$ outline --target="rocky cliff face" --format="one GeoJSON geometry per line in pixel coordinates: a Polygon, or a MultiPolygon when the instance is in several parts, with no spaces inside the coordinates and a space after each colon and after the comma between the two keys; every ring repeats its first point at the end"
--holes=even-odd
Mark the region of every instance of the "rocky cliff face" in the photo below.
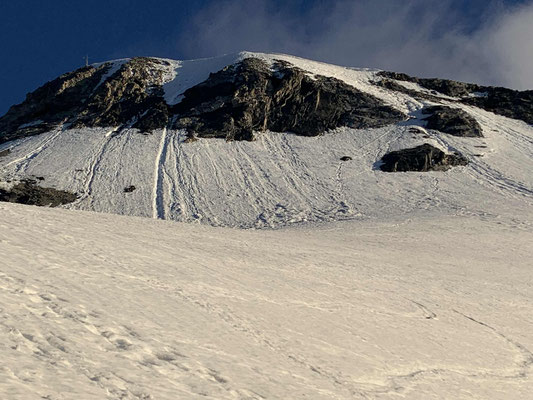
{"type": "Polygon", "coordinates": [[[28,94],[25,100],[22,104],[11,107],[7,114],[0,118],[0,143],[23,137],[39,134],[51,130],[57,125],[73,118],[80,110],[110,67],[109,65],[103,65],[97,68],[87,67],[65,74],[50,82],[33,92],[28,94]]]}
{"type": "Polygon", "coordinates": [[[171,107],[164,101],[163,72],[169,63],[163,60],[147,58],[136,58],[125,63],[115,72],[108,76],[111,64],[104,64],[98,67],[86,67],[60,77],[28,95],[22,104],[11,108],[0,120],[0,143],[49,131],[61,123],[73,127],[107,127],[130,126],[145,132],[167,127],[186,129],[191,137],[220,137],[230,140],[252,140],[254,131],[270,130],[312,136],[343,126],[358,128],[377,127],[397,122],[407,118],[400,112],[385,105],[375,97],[361,92],[339,80],[322,76],[310,77],[305,72],[286,63],[279,62],[272,68],[259,59],[250,58],[213,74],[204,82],[186,91],[183,101],[171,107]]]}
{"type": "MultiPolygon", "coordinates": [[[[165,128],[186,130],[191,140],[197,137],[213,137],[231,140],[253,140],[254,132],[268,130],[314,136],[338,127],[371,128],[397,123],[407,118],[403,113],[384,104],[381,100],[334,78],[310,74],[284,61],[277,61],[270,65],[258,58],[247,58],[210,75],[207,80],[185,91],[180,102],[174,105],[166,104],[163,88],[165,73],[173,68],[169,61],[152,58],[134,58],[119,65],[110,63],[82,68],[63,75],[29,94],[23,103],[12,107],[0,120],[0,143],[49,131],[60,125],[68,127],[132,127],[144,132],[165,128]]],[[[394,91],[400,91],[415,97],[441,102],[443,95],[455,97],[449,100],[477,106],[501,115],[522,120],[533,125],[533,91],[522,92],[439,79],[421,79],[393,72],[380,72],[376,84],[394,91]],[[401,86],[400,81],[416,83],[430,91],[423,92],[401,86]]],[[[464,111],[448,107],[428,109],[428,128],[459,136],[482,137],[480,125],[464,111]]]]}
{"type": "Polygon", "coordinates": [[[403,81],[415,83],[426,89],[443,94],[447,96],[456,97],[458,102],[476,106],[499,115],[521,120],[529,124],[533,124],[533,90],[525,91],[518,91],[500,87],[490,87],[448,80],[432,78],[428,79],[417,78],[401,73],[383,71],[378,74],[385,79],[376,83],[392,90],[401,91],[416,97],[426,98],[432,100],[436,97],[406,88],[393,81],[403,81]]]}
{"type": "Polygon", "coordinates": [[[305,136],[315,136],[328,130],[343,126],[355,128],[373,128],[395,123],[407,117],[400,112],[385,105],[375,97],[361,92],[339,80],[320,76],[310,77],[304,71],[279,61],[272,69],[259,59],[250,58],[211,75],[207,81],[184,92],[184,99],[171,110],[176,119],[173,127],[186,129],[192,135],[203,137],[221,137],[231,140],[252,140],[254,131],[270,130],[280,132],[290,132],[305,136]]]}
{"type": "Polygon", "coordinates": [[[478,122],[474,118],[464,111],[459,109],[443,106],[424,107],[423,112],[429,115],[428,117],[424,118],[427,122],[426,128],[436,130],[456,136],[467,137],[483,137],[482,129],[478,122]]]}
{"type": "Polygon", "coordinates": [[[127,124],[142,131],[148,131],[166,126],[168,122],[168,115],[167,106],[163,98],[163,68],[166,62],[162,60],[149,58],[134,58],[125,64],[115,73],[95,89],[82,108],[73,117],[73,125],[77,127],[96,127],[121,126],[127,124]]]}
{"type": "Polygon", "coordinates": [[[110,76],[107,76],[112,64],[107,63],[97,67],[85,67],[64,75],[46,84],[34,92],[27,95],[26,99],[22,104],[11,107],[7,114],[0,119],[0,143],[23,137],[39,134],[50,130],[63,123],[72,127],[115,127],[127,124],[142,130],[149,130],[164,126],[168,123],[167,107],[162,96],[162,71],[160,67],[162,60],[146,58],[135,58],[124,64],[110,76]]]}
{"type": "Polygon", "coordinates": [[[107,63],[97,67],[85,67],[62,76],[27,95],[26,100],[21,104],[13,107],[0,120],[0,143],[19,138],[33,135],[48,131],[60,124],[67,124],[73,127],[95,127],[118,126],[125,124],[131,124],[142,129],[151,127],[147,120],[157,120],[163,127],[169,118],[164,114],[166,107],[161,93],[162,71],[155,66],[164,61],[145,58],[138,58],[126,63],[117,71],[107,78],[106,76],[112,65],[107,63]],[[163,109],[163,116],[159,111],[163,109]]]}

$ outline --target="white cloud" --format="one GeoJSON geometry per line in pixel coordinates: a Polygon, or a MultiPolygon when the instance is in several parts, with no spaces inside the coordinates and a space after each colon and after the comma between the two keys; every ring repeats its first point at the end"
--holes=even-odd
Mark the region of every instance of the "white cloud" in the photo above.
{"type": "Polygon", "coordinates": [[[533,89],[533,2],[515,8],[504,8],[497,0],[478,2],[474,13],[467,16],[459,11],[458,0],[408,0],[400,2],[389,0],[340,0],[320,3],[310,10],[296,12],[288,5],[277,9],[266,0],[227,0],[217,2],[202,10],[183,34],[184,39],[180,44],[181,49],[191,57],[207,56],[244,50],[288,53],[339,64],[380,68],[404,72],[421,76],[437,76],[486,84],[503,85],[521,89],[533,89]],[[474,15],[478,21],[472,22],[474,15]]]}
{"type": "Polygon", "coordinates": [[[503,14],[492,26],[488,26],[478,34],[479,40],[483,45],[483,60],[494,60],[490,65],[495,80],[516,88],[533,89],[533,3],[503,14]]]}

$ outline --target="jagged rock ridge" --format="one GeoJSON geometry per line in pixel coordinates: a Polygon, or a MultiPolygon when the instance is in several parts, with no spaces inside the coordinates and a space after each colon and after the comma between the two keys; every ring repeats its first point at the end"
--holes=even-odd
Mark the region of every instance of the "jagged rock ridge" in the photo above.
{"type": "Polygon", "coordinates": [[[89,97],[108,70],[111,65],[103,65],[99,67],[86,67],[67,73],[52,81],[47,83],[33,92],[28,94],[24,102],[18,105],[12,106],[6,114],[0,118],[0,143],[49,131],[62,122],[71,118],[79,112],[82,103],[89,97]]]}
{"type": "Polygon", "coordinates": [[[283,62],[277,62],[272,70],[266,63],[258,59],[250,58],[210,75],[208,80],[186,91],[183,100],[172,108],[172,112],[177,118],[171,127],[187,129],[190,135],[197,135],[201,137],[222,137],[228,139],[253,139],[253,132],[268,130],[280,132],[290,132],[306,136],[315,136],[328,130],[343,126],[355,128],[374,128],[398,122],[406,118],[404,114],[384,104],[373,96],[363,93],[339,80],[322,76],[310,77],[302,70],[283,62]]]}
{"type": "Polygon", "coordinates": [[[90,66],[65,74],[27,95],[26,99],[22,104],[11,107],[7,114],[0,119],[0,143],[49,131],[60,124],[67,124],[72,127],[103,127],[130,124],[140,129],[153,128],[166,125],[166,105],[162,97],[162,70],[156,66],[165,62],[160,59],[135,58],[124,64],[110,76],[105,78],[112,65],[109,62],[96,67],[90,66]]]}
{"type": "Polygon", "coordinates": [[[432,100],[442,100],[437,97],[410,89],[398,84],[393,81],[402,81],[415,83],[426,89],[440,93],[452,97],[458,98],[458,102],[475,106],[497,114],[511,118],[518,119],[533,125],[533,90],[524,91],[520,91],[499,87],[492,87],[435,78],[417,78],[401,73],[383,71],[377,74],[385,79],[375,83],[389,89],[406,93],[412,96],[432,100]]]}
{"type": "Polygon", "coordinates": [[[303,71],[280,61],[272,69],[262,60],[249,58],[213,74],[204,82],[186,91],[182,102],[171,106],[164,101],[163,70],[171,65],[165,60],[146,58],[135,58],[123,64],[116,72],[107,77],[112,64],[106,64],[96,67],[86,67],[64,75],[29,94],[22,104],[12,107],[4,117],[0,118],[0,143],[45,132],[62,123],[75,127],[93,127],[130,126],[146,132],[167,127],[187,129],[191,137],[221,137],[238,140],[253,138],[253,131],[271,130],[311,136],[342,126],[361,128],[377,127],[404,120],[406,116],[372,96],[361,92],[337,79],[318,76],[312,78],[303,71]]]}

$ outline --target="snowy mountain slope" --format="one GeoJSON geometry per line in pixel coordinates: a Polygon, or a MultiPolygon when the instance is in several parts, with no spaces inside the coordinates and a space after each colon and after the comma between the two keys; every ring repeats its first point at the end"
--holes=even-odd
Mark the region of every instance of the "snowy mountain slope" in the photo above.
{"type": "MultiPolygon", "coordinates": [[[[187,130],[166,128],[142,134],[130,124],[100,128],[74,127],[67,122],[42,135],[27,137],[1,144],[0,151],[9,149],[9,154],[0,158],[0,180],[5,182],[38,176],[45,179],[39,184],[78,193],[78,200],[64,207],[70,208],[246,228],[279,227],[294,223],[407,215],[423,210],[438,210],[444,214],[464,213],[469,214],[496,213],[509,202],[520,203],[522,208],[531,206],[533,195],[533,127],[524,122],[493,114],[471,105],[455,102],[453,97],[433,93],[430,100],[376,85],[379,71],[339,67],[283,55],[241,53],[220,58],[190,61],[157,60],[149,77],[160,76],[165,100],[170,104],[180,103],[185,90],[194,87],[225,66],[251,57],[272,65],[279,60],[287,62],[311,76],[333,77],[409,116],[409,120],[379,128],[359,129],[340,127],[319,136],[307,137],[281,132],[255,132],[255,141],[226,141],[214,139],[201,139],[191,143],[187,130]],[[467,157],[469,165],[441,172],[387,174],[379,170],[379,161],[387,152],[413,147],[427,142],[447,152],[458,151],[467,157]],[[437,103],[462,109],[475,118],[483,130],[483,138],[456,137],[442,132],[424,129],[422,108],[437,103]],[[345,163],[339,159],[344,155],[353,158],[345,163]],[[125,192],[132,185],[135,190],[125,192]]],[[[98,85],[129,61],[119,60],[110,66],[98,85]]],[[[429,91],[418,85],[401,83],[426,95],[429,91]]]]}
{"type": "Polygon", "coordinates": [[[2,203],[0,207],[0,289],[0,394],[12,400],[55,399],[329,399],[529,399],[533,390],[532,279],[530,264],[533,227],[530,214],[507,208],[500,216],[456,216],[420,215],[414,220],[392,220],[385,222],[346,221],[311,229],[289,229],[273,231],[244,231],[100,214],[38,208],[2,203]]]}
{"type": "MultiPolygon", "coordinates": [[[[64,75],[33,93],[0,120],[0,199],[50,201],[32,189],[43,187],[77,194],[76,200],[52,210],[0,202],[0,398],[18,399],[399,399],[529,399],[533,389],[531,243],[533,239],[533,126],[527,123],[529,94],[494,90],[490,95],[471,85],[444,81],[447,90],[434,91],[435,83],[374,70],[339,67],[283,55],[242,53],[211,59],[183,61],[144,58],[102,63],[64,75]],[[466,166],[439,165],[440,171],[391,173],[380,170],[383,156],[429,143],[452,157],[457,151],[469,161],[466,166]],[[435,104],[465,111],[451,115],[456,133],[477,124],[483,137],[464,137],[426,128],[427,109],[435,104]],[[524,99],[514,119],[490,112],[464,99],[501,94],[510,98],[492,110],[506,115],[508,104],[524,99]],[[227,227],[286,229],[244,231],[227,227]],[[198,223],[182,224],[158,219],[198,223]]],[[[447,118],[438,122],[446,130],[447,118]]]]}

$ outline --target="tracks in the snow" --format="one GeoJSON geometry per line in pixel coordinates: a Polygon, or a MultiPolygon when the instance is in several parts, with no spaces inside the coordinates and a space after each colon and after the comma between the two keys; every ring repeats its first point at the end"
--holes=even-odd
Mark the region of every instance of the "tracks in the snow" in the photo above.
{"type": "Polygon", "coordinates": [[[164,165],[166,160],[169,138],[168,129],[164,128],[161,135],[160,143],[155,163],[153,188],[152,193],[152,215],[154,219],[165,219],[164,200],[164,165]]]}
{"type": "Polygon", "coordinates": [[[24,173],[27,168],[29,163],[44,150],[54,143],[54,142],[58,137],[65,129],[64,124],[62,124],[53,131],[44,137],[40,144],[28,153],[23,156],[12,161],[3,166],[3,170],[8,170],[10,166],[15,166],[14,174],[24,173]]]}
{"type": "Polygon", "coordinates": [[[86,171],[87,176],[84,184],[83,193],[72,205],[80,204],[81,202],[88,201],[91,206],[92,202],[93,187],[96,175],[108,147],[114,137],[124,131],[128,127],[114,127],[105,133],[105,135],[99,143],[97,149],[90,158],[86,171]]]}

